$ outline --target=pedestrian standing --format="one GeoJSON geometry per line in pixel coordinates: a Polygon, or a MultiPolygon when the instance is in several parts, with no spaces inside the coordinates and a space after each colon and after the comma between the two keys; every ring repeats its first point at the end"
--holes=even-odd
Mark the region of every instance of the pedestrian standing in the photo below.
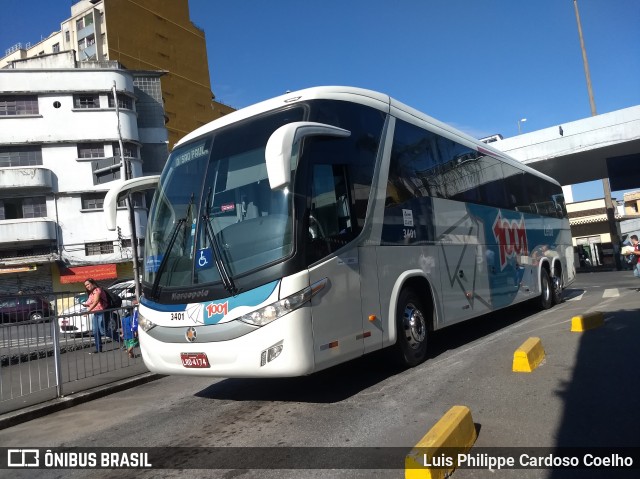
{"type": "Polygon", "coordinates": [[[84,285],[89,295],[88,300],[81,304],[88,308],[87,313],[93,312],[92,325],[95,344],[96,349],[95,353],[99,353],[102,352],[102,345],[101,338],[105,333],[104,313],[103,312],[106,308],[108,303],[106,295],[94,279],[89,278],[85,280],[84,285]]]}
{"type": "Polygon", "coordinates": [[[125,347],[127,351],[129,358],[135,358],[134,348],[139,345],[138,338],[138,312],[137,307],[138,303],[135,299],[133,302],[133,308],[130,314],[122,318],[122,335],[125,347]]]}
{"type": "MultiPolygon", "coordinates": [[[[634,250],[630,252],[632,260],[631,262],[633,269],[633,273],[636,278],[640,279],[640,243],[637,235],[631,235],[629,239],[634,250]]],[[[640,291],[640,288],[637,290],[640,291]]]]}

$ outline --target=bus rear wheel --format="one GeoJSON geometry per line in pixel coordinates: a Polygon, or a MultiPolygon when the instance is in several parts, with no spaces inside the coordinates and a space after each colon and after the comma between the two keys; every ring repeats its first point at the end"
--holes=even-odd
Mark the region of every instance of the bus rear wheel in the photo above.
{"type": "Polygon", "coordinates": [[[563,289],[562,273],[557,271],[551,278],[552,290],[552,301],[553,305],[557,305],[563,302],[563,289]]]}
{"type": "Polygon", "coordinates": [[[542,268],[540,282],[541,286],[540,307],[544,310],[551,308],[553,305],[553,291],[551,281],[548,273],[546,269],[542,268]]]}
{"type": "Polygon", "coordinates": [[[398,299],[396,314],[396,329],[397,333],[396,348],[396,357],[399,363],[404,366],[411,367],[418,365],[426,358],[427,347],[428,317],[421,301],[415,293],[409,289],[402,290],[398,299]]]}

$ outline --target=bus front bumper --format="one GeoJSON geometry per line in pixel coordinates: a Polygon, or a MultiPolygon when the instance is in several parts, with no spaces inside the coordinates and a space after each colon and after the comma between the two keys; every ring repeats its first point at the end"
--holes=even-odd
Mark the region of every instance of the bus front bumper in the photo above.
{"type": "Polygon", "coordinates": [[[150,371],[161,374],[178,375],[190,375],[212,377],[286,377],[306,375],[314,372],[314,355],[310,308],[302,307],[262,327],[240,337],[226,341],[198,342],[197,336],[192,343],[184,335],[184,342],[163,342],[156,339],[140,328],[139,335],[141,352],[146,366],[150,371]]]}

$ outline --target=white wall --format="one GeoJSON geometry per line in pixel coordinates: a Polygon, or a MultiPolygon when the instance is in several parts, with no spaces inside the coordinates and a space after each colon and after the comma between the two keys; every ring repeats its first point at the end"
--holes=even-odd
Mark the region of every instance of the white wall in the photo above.
{"type": "MultiPolygon", "coordinates": [[[[38,114],[20,117],[0,117],[0,144],[21,144],[33,143],[42,145],[42,167],[52,171],[52,190],[41,194],[47,197],[47,217],[57,222],[59,230],[59,244],[63,245],[62,256],[73,264],[104,262],[119,262],[131,260],[131,248],[120,248],[117,243],[119,232],[106,230],[103,209],[82,210],[82,195],[109,189],[114,183],[93,185],[92,164],[96,159],[78,159],[78,143],[92,142],[104,144],[104,157],[113,157],[112,144],[118,142],[117,119],[115,108],[108,108],[108,95],[115,81],[119,93],[127,93],[133,97],[133,78],[128,72],[113,70],[84,70],[80,69],[44,70],[13,69],[0,71],[0,91],[38,95],[38,114]],[[101,109],[74,109],[73,95],[78,92],[99,93],[101,109]],[[85,256],[85,243],[113,242],[115,251],[111,254],[85,256]],[[59,108],[54,107],[55,102],[60,102],[59,108]]],[[[136,112],[120,108],[120,120],[123,140],[139,143],[136,112]]],[[[129,240],[131,232],[126,208],[118,212],[118,224],[121,236],[129,240]]],[[[146,213],[141,210],[138,214],[137,229],[140,237],[146,225],[146,213]]],[[[134,176],[140,176],[142,172],[141,161],[132,161],[134,176]]],[[[17,190],[16,195],[33,195],[29,190],[17,190]]]]}

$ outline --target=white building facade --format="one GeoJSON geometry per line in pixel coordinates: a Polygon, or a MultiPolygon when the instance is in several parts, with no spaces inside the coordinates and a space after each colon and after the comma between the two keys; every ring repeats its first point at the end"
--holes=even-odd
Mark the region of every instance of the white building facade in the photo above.
{"type": "MultiPolygon", "coordinates": [[[[132,276],[132,233],[127,209],[123,205],[118,214],[118,230],[106,230],[102,206],[104,196],[115,180],[145,175],[143,166],[145,151],[149,158],[147,174],[158,173],[167,157],[167,139],[159,85],[161,74],[156,72],[133,72],[116,68],[100,68],[106,64],[76,63],[72,51],[14,63],[12,68],[0,70],[0,293],[14,293],[20,291],[70,291],[69,283],[81,283],[87,276],[104,281],[132,276]],[[142,115],[138,110],[139,99],[144,106],[142,115]]],[[[133,199],[136,232],[141,244],[146,226],[145,201],[141,196],[133,199]]]]}

